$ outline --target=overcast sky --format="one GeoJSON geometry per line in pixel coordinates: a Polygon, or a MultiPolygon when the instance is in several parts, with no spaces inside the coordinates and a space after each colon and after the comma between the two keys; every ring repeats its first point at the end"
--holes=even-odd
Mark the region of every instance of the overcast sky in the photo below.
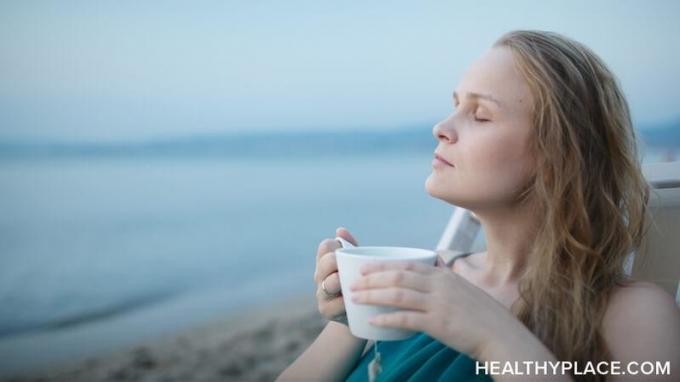
{"type": "Polygon", "coordinates": [[[450,95],[465,68],[504,32],[520,28],[553,30],[582,41],[605,59],[621,81],[637,123],[650,124],[672,120],[680,116],[680,1],[406,1],[211,1],[41,1],[16,1],[3,1],[0,7],[0,139],[126,140],[244,130],[375,128],[431,124],[451,111],[450,95]]]}

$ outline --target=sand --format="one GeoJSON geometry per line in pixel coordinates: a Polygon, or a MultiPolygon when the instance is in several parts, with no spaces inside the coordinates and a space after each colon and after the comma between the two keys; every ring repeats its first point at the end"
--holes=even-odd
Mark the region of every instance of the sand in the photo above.
{"type": "Polygon", "coordinates": [[[246,309],[244,313],[223,318],[109,354],[95,355],[63,365],[45,370],[35,371],[18,376],[4,377],[0,381],[61,381],[65,382],[124,381],[272,381],[310,345],[328,322],[318,312],[314,295],[291,298],[264,306],[257,306],[246,309]]]}

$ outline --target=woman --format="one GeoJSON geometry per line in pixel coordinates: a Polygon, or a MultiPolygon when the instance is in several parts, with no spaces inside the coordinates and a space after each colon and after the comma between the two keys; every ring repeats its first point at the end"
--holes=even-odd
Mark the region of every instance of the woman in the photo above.
{"type": "MultiPolygon", "coordinates": [[[[449,265],[435,267],[406,262],[368,269],[354,287],[360,303],[396,306],[406,310],[376,317],[374,325],[408,329],[423,333],[407,340],[380,342],[383,370],[377,380],[489,380],[489,376],[477,375],[476,365],[494,361],[576,361],[582,366],[603,361],[617,361],[625,371],[629,361],[669,361],[672,375],[605,375],[616,372],[611,364],[602,366],[599,373],[556,372],[550,380],[670,380],[680,375],[680,313],[673,297],[652,284],[627,280],[622,268],[626,255],[639,246],[648,224],[647,202],[649,189],[641,173],[628,105],[613,75],[596,55],[581,44],[552,32],[516,31],[502,36],[485,55],[471,66],[452,95],[456,111],[432,129],[438,143],[433,170],[426,183],[428,194],[471,211],[478,217],[486,233],[487,251],[463,257],[449,265]]],[[[282,380],[364,380],[371,352],[361,357],[367,341],[352,336],[346,324],[334,252],[340,244],[328,238],[318,248],[315,278],[320,313],[331,320],[313,344],[278,378],[282,380]]],[[[532,375],[493,375],[493,380],[546,380],[546,376],[523,369],[532,375]]],[[[340,229],[336,234],[356,243],[348,231],[340,229]]]]}

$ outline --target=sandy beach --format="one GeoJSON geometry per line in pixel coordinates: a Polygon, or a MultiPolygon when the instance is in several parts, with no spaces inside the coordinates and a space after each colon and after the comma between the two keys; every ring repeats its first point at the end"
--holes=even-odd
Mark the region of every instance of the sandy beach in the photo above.
{"type": "Polygon", "coordinates": [[[60,366],[10,377],[2,377],[0,381],[61,381],[65,382],[120,381],[272,381],[298,356],[307,348],[327,323],[317,310],[316,301],[313,294],[290,298],[265,305],[253,306],[240,313],[218,319],[150,341],[110,353],[95,355],[60,366]]]}

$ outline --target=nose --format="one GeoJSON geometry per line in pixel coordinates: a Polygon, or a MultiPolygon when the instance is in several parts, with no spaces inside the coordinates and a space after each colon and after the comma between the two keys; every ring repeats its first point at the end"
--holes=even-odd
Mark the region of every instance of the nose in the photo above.
{"type": "Polygon", "coordinates": [[[434,126],[433,130],[433,134],[436,140],[448,143],[454,143],[457,139],[457,133],[453,127],[452,123],[450,119],[446,119],[441,121],[434,126]]]}

